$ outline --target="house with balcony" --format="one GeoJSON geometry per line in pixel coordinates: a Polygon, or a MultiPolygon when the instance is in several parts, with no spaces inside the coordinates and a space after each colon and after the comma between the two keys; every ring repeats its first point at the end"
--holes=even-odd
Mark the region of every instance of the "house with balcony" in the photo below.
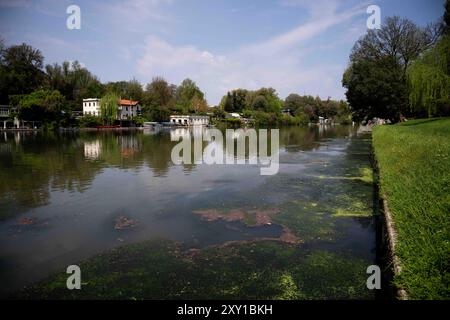
{"type": "Polygon", "coordinates": [[[128,100],[124,99],[120,99],[119,103],[118,112],[118,118],[121,120],[132,119],[133,117],[141,115],[142,111],[141,107],[138,101],[128,100]]]}

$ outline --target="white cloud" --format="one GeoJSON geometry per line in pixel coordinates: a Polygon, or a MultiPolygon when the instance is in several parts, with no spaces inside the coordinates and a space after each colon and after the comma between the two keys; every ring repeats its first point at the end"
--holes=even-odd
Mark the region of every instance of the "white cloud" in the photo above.
{"type": "Polygon", "coordinates": [[[184,46],[176,47],[155,36],[149,36],[146,40],[143,50],[143,53],[137,64],[137,72],[148,81],[154,76],[158,75],[163,76],[170,82],[177,83],[188,77],[198,82],[204,90],[211,92],[216,91],[217,82],[212,85],[212,78],[221,74],[229,67],[228,61],[222,56],[217,56],[206,50],[200,50],[193,46],[184,46]]]}
{"type": "Polygon", "coordinates": [[[186,46],[176,47],[155,36],[149,36],[145,44],[145,49],[142,57],[139,61],[139,69],[154,70],[170,68],[189,68],[190,64],[197,68],[203,66],[213,66],[223,62],[223,57],[215,57],[211,52],[200,50],[193,46],[186,46]]]}
{"type": "Polygon", "coordinates": [[[272,54],[286,50],[293,46],[305,44],[306,41],[312,39],[333,27],[349,20],[355,16],[364,13],[366,5],[364,4],[353,7],[340,13],[336,13],[336,1],[330,0],[318,0],[314,1],[294,0],[289,1],[298,4],[303,4],[311,10],[311,18],[305,23],[287,32],[262,43],[250,46],[248,49],[257,52],[264,52],[267,54],[272,54]]]}
{"type": "Polygon", "coordinates": [[[316,0],[312,6],[309,2],[298,0],[292,0],[284,5],[299,5],[306,6],[310,11],[310,19],[292,30],[262,42],[234,49],[225,55],[220,55],[192,46],[175,46],[155,36],[148,36],[142,55],[137,64],[137,70],[148,82],[154,75],[163,75],[169,82],[178,83],[183,79],[189,77],[196,81],[205,92],[211,104],[217,104],[220,100],[221,96],[229,90],[240,87],[251,89],[256,89],[262,86],[271,86],[278,90],[282,98],[292,92],[306,93],[314,95],[318,94],[323,98],[330,96],[337,98],[343,98],[343,90],[340,83],[345,66],[332,63],[322,63],[318,65],[306,65],[303,58],[307,55],[317,54],[325,46],[315,43],[311,44],[310,40],[314,40],[328,30],[345,22],[351,22],[354,17],[365,12],[365,5],[360,5],[338,12],[336,1],[330,0],[326,1],[316,0]],[[319,16],[319,12],[326,13],[319,16]]]}

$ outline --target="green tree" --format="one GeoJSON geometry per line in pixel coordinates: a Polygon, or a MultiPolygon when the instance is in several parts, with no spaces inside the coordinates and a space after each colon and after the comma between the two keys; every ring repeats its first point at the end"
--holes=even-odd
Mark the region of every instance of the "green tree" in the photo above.
{"type": "Polygon", "coordinates": [[[45,124],[54,121],[58,121],[61,117],[61,111],[63,107],[65,99],[58,90],[38,90],[26,95],[21,96],[18,103],[19,118],[24,120],[35,121],[41,121],[45,124]]]}
{"type": "Polygon", "coordinates": [[[221,105],[224,110],[228,112],[236,112],[240,113],[241,112],[245,109],[249,107],[246,103],[246,99],[248,92],[248,90],[242,89],[231,90],[233,91],[226,93],[228,94],[224,96],[221,101],[221,105]]]}
{"type": "Polygon", "coordinates": [[[148,109],[145,115],[146,118],[151,121],[162,122],[164,122],[169,121],[171,113],[167,108],[168,107],[161,106],[159,107],[154,107],[150,109],[148,109]]]}
{"type": "Polygon", "coordinates": [[[117,117],[118,113],[118,104],[120,99],[118,95],[115,93],[107,93],[101,98],[100,103],[100,108],[101,118],[103,119],[104,123],[109,125],[113,124],[117,117]]]}
{"type": "Polygon", "coordinates": [[[223,97],[221,101],[220,106],[225,112],[229,112],[230,113],[234,112],[234,106],[232,100],[231,94],[230,92],[226,92],[228,93],[223,97]]]}
{"type": "Polygon", "coordinates": [[[265,112],[268,111],[269,107],[269,104],[266,98],[262,95],[259,95],[255,97],[252,102],[251,107],[252,110],[265,112]]]}
{"type": "Polygon", "coordinates": [[[408,77],[410,90],[409,99],[412,111],[421,115],[430,117],[438,115],[449,115],[446,110],[442,110],[442,107],[447,108],[450,104],[450,35],[446,35],[431,49],[426,52],[409,67],[408,72],[408,77]]]}
{"type": "Polygon", "coordinates": [[[192,100],[196,95],[198,99],[204,99],[204,94],[199,88],[193,80],[189,79],[184,79],[176,91],[176,104],[182,108],[184,112],[188,112],[192,100]]]}
{"type": "Polygon", "coordinates": [[[174,102],[175,87],[167,82],[164,78],[160,77],[156,77],[152,79],[152,82],[148,83],[144,95],[144,104],[148,106],[157,107],[166,107],[168,108],[173,106],[174,102]]]}
{"type": "Polygon", "coordinates": [[[275,89],[271,88],[262,88],[255,91],[248,91],[246,98],[246,106],[254,110],[258,110],[260,111],[267,112],[280,113],[283,103],[279,98],[277,94],[275,89]]]}
{"type": "Polygon", "coordinates": [[[356,119],[360,120],[366,117],[387,117],[397,121],[402,114],[408,114],[408,92],[406,71],[413,61],[418,58],[420,54],[432,46],[437,40],[439,36],[438,28],[434,24],[422,29],[410,21],[395,16],[387,18],[379,30],[369,30],[365,36],[357,41],[350,56],[350,64],[343,77],[343,85],[347,90],[346,95],[356,119]]]}
{"type": "Polygon", "coordinates": [[[191,100],[189,110],[190,113],[206,113],[208,108],[208,106],[206,100],[201,98],[197,95],[195,95],[191,100]]]}
{"type": "Polygon", "coordinates": [[[138,101],[142,101],[144,96],[144,91],[142,85],[138,80],[134,79],[131,79],[127,84],[126,90],[122,98],[127,99],[138,101]]]}
{"type": "Polygon", "coordinates": [[[65,96],[68,101],[69,109],[74,110],[81,110],[82,106],[82,99],[100,97],[104,94],[105,88],[97,78],[90,71],[85,68],[77,61],[71,62],[65,61],[60,65],[57,63],[50,65],[46,65],[45,69],[46,71],[46,78],[47,86],[51,89],[60,91],[65,96]]]}
{"type": "Polygon", "coordinates": [[[121,98],[133,100],[138,101],[142,101],[144,97],[144,91],[140,82],[135,79],[131,79],[133,80],[127,81],[110,82],[106,84],[106,92],[115,94],[121,98]]]}
{"type": "Polygon", "coordinates": [[[144,93],[143,105],[143,116],[147,119],[151,121],[168,121],[171,113],[171,110],[177,112],[175,105],[175,98],[176,86],[169,84],[164,78],[160,77],[154,77],[151,82],[146,85],[146,89],[144,93]]]}
{"type": "Polygon", "coordinates": [[[39,88],[43,82],[44,74],[42,70],[43,64],[43,57],[40,51],[24,43],[20,45],[17,45],[6,48],[3,46],[0,51],[0,103],[7,104],[9,95],[23,94],[27,94],[39,88]]]}
{"type": "Polygon", "coordinates": [[[246,101],[246,97],[248,93],[248,90],[242,89],[237,89],[232,91],[232,98],[233,108],[235,111],[240,113],[241,112],[245,109],[247,108],[246,101]]]}
{"type": "Polygon", "coordinates": [[[395,60],[402,66],[404,73],[409,65],[423,52],[435,44],[440,36],[440,31],[436,24],[427,26],[426,28],[419,27],[411,21],[397,16],[387,17],[380,29],[369,30],[365,36],[358,40],[352,50],[350,61],[356,61],[361,59],[374,60],[382,59],[389,57],[395,60]]]}
{"type": "Polygon", "coordinates": [[[408,106],[407,99],[407,85],[403,79],[403,73],[402,66],[395,60],[389,57],[382,58],[384,59],[370,60],[366,60],[362,59],[353,63],[345,73],[343,79],[343,86],[347,88],[346,96],[351,108],[355,120],[362,120],[366,118],[378,117],[398,120],[401,113],[406,111],[408,106]]]}
{"type": "Polygon", "coordinates": [[[301,96],[297,94],[293,93],[294,94],[291,94],[285,99],[284,108],[289,109],[293,112],[294,112],[301,108],[304,108],[305,105],[303,100],[301,96]]]}
{"type": "Polygon", "coordinates": [[[213,113],[214,117],[220,119],[224,119],[226,115],[226,113],[222,107],[218,106],[213,108],[211,109],[213,109],[213,113]]]}

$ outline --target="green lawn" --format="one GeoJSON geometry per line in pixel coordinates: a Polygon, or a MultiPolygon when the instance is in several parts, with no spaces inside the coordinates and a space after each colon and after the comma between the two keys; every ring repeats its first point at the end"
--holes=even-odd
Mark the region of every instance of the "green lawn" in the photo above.
{"type": "Polygon", "coordinates": [[[374,129],[373,136],[373,144],[380,171],[381,192],[386,198],[393,217],[398,235],[398,243],[396,249],[402,265],[402,273],[393,280],[400,287],[406,289],[411,299],[450,299],[449,283],[450,255],[450,118],[438,119],[417,120],[390,126],[379,126],[374,129]]]}

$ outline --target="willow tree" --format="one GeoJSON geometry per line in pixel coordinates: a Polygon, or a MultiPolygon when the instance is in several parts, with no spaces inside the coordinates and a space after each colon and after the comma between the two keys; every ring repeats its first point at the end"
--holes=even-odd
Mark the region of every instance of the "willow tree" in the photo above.
{"type": "Polygon", "coordinates": [[[410,91],[409,99],[412,111],[416,113],[426,113],[429,118],[439,114],[438,103],[450,104],[450,34],[440,40],[433,48],[427,51],[408,68],[408,76],[410,91]]]}
{"type": "Polygon", "coordinates": [[[109,125],[113,124],[115,119],[117,118],[118,112],[118,105],[120,98],[114,93],[108,93],[102,97],[100,101],[100,107],[101,119],[102,117],[104,123],[109,125]]]}

